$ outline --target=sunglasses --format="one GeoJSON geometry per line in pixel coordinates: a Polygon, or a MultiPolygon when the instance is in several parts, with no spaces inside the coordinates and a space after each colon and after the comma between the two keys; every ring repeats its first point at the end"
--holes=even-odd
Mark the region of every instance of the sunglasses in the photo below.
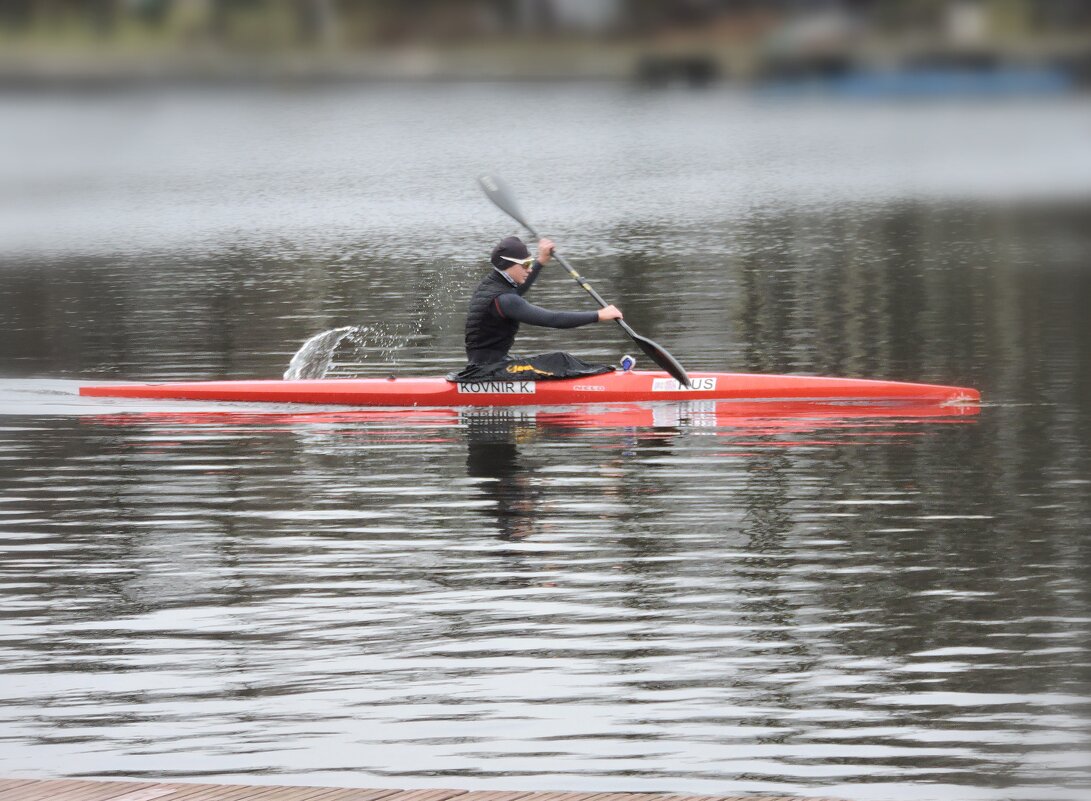
{"type": "Polygon", "coordinates": [[[528,257],[524,259],[516,259],[509,257],[501,257],[508,261],[521,266],[528,270],[532,268],[535,260],[534,257],[528,257]]]}

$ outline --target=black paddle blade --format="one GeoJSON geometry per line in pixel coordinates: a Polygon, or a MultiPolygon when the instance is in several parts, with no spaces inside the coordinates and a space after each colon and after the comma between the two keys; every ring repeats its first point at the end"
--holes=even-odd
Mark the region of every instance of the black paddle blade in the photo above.
{"type": "Polygon", "coordinates": [[[483,175],[478,178],[478,182],[488,198],[499,208],[510,217],[536,236],[532,227],[526,221],[515,199],[514,194],[503,180],[497,176],[491,175],[483,175]]]}
{"type": "Polygon", "coordinates": [[[692,387],[690,380],[684,368],[670,353],[653,341],[634,333],[630,329],[628,333],[646,355],[654,362],[674,378],[684,387],[688,389],[692,387]]]}

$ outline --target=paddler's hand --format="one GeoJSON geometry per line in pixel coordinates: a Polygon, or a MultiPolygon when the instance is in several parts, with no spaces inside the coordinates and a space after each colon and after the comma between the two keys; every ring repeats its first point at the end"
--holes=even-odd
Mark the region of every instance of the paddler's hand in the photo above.
{"type": "Polygon", "coordinates": [[[614,305],[609,305],[598,310],[598,318],[599,322],[611,320],[621,319],[623,316],[622,312],[614,305]]]}
{"type": "Polygon", "coordinates": [[[541,238],[538,243],[538,252],[537,261],[543,265],[549,261],[552,255],[555,245],[552,241],[546,238],[541,238]]]}

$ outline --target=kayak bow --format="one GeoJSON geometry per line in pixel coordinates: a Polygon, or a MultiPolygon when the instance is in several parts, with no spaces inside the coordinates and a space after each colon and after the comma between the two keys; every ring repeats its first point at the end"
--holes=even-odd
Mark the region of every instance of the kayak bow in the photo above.
{"type": "Polygon", "coordinates": [[[976,389],[942,385],[848,378],[732,373],[690,373],[691,387],[687,389],[665,372],[657,371],[621,371],[588,377],[545,381],[492,381],[458,384],[436,377],[293,380],[238,380],[80,386],[81,396],[171,399],[238,402],[289,403],[393,407],[530,406],[716,400],[776,401],[803,400],[874,402],[978,403],[980,396],[976,389]]]}

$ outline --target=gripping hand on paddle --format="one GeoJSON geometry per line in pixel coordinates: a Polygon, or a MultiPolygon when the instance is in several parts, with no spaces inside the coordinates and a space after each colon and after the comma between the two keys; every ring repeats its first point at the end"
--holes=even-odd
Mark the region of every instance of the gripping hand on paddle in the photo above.
{"type": "Polygon", "coordinates": [[[614,305],[609,305],[598,309],[598,318],[599,322],[622,319],[623,315],[621,311],[614,305]]]}
{"type": "Polygon", "coordinates": [[[538,252],[537,261],[543,265],[547,263],[552,256],[555,246],[554,242],[546,238],[541,238],[538,243],[538,252]]]}

